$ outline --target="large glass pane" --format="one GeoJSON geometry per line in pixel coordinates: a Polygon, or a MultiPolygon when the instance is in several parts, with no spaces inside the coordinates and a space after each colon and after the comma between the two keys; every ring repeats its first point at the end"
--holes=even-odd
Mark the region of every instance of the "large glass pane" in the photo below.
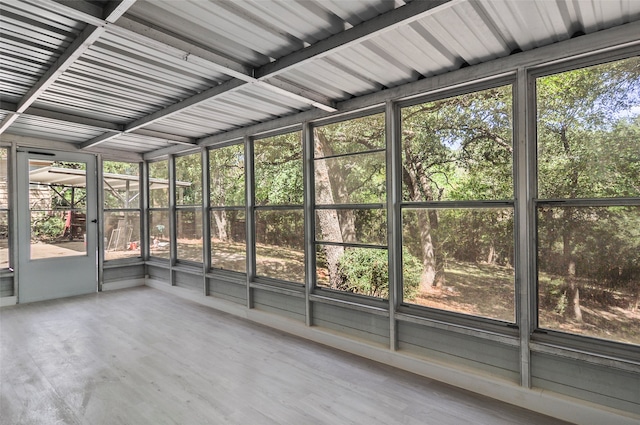
{"type": "Polygon", "coordinates": [[[352,293],[381,298],[388,298],[388,254],[386,249],[358,248],[317,244],[316,249],[316,281],[318,286],[352,293]]]}
{"type": "Polygon", "coordinates": [[[483,200],[513,199],[512,158],[513,151],[512,134],[512,86],[504,86],[403,108],[401,112],[402,118],[403,195],[404,201],[483,200]]]}
{"type": "Polygon", "coordinates": [[[4,148],[0,148],[0,209],[8,209],[9,202],[8,197],[9,193],[8,188],[8,149],[4,148]]]}
{"type": "Polygon", "coordinates": [[[9,215],[8,208],[9,204],[8,175],[8,149],[4,148],[0,148],[0,269],[9,268],[9,249],[8,245],[9,237],[9,215]]]}
{"type": "Polygon", "coordinates": [[[169,221],[169,210],[153,210],[149,212],[149,234],[150,242],[149,244],[151,256],[170,259],[170,244],[169,221]]]}
{"type": "Polygon", "coordinates": [[[213,210],[210,215],[211,229],[211,260],[212,268],[229,270],[246,273],[246,229],[245,212],[236,210],[213,210]]]}
{"type": "Polygon", "coordinates": [[[64,256],[86,255],[86,164],[81,162],[61,162],[30,159],[29,164],[29,197],[31,232],[30,259],[34,260],[64,256]]]}
{"type": "Polygon", "coordinates": [[[9,217],[8,211],[4,211],[0,210],[0,269],[9,268],[9,251],[8,246],[9,236],[8,215],[9,217]]]}
{"type": "Polygon", "coordinates": [[[175,158],[176,178],[176,205],[202,205],[202,159],[200,153],[197,153],[175,158]]]}
{"type": "Polygon", "coordinates": [[[255,196],[256,205],[301,205],[303,201],[302,143],[300,131],[257,140],[254,142],[255,196]]]}
{"type": "Polygon", "coordinates": [[[304,214],[302,210],[260,210],[255,213],[256,221],[256,270],[259,275],[295,282],[304,283],[304,214]]]}
{"type": "Polygon", "coordinates": [[[245,205],[245,179],[244,156],[244,145],[240,144],[217,149],[212,149],[209,155],[211,206],[241,206],[245,205]]]}
{"type": "Polygon", "coordinates": [[[538,194],[541,199],[570,198],[632,197],[640,195],[640,57],[628,59],[539,78],[536,83],[537,96],[538,172],[538,194]]]}
{"type": "Polygon", "coordinates": [[[183,260],[197,262],[202,262],[203,256],[202,223],[202,212],[198,209],[182,209],[177,211],[176,215],[177,231],[177,256],[178,260],[183,260]]]}
{"type": "Polygon", "coordinates": [[[139,207],[139,164],[122,162],[106,161],[103,164],[104,200],[104,209],[126,209],[130,208],[135,209],[139,207]]]}
{"type": "Polygon", "coordinates": [[[141,255],[140,246],[140,215],[139,211],[113,211],[104,213],[105,256],[105,260],[113,260],[125,258],[138,257],[141,255]]]}
{"type": "Polygon", "coordinates": [[[377,114],[349,120],[314,128],[315,150],[315,157],[319,158],[327,156],[347,154],[359,152],[363,152],[378,149],[385,149],[385,117],[384,113],[377,114]]]}
{"type": "Polygon", "coordinates": [[[545,328],[640,345],[640,206],[616,207],[544,207],[538,208],[538,279],[539,325],[545,328]]]}
{"type": "Polygon", "coordinates": [[[359,204],[386,203],[386,155],[384,151],[372,153],[352,155],[325,159],[315,160],[315,190],[316,204],[359,204]]]}
{"type": "Polygon", "coordinates": [[[157,162],[149,163],[149,206],[152,208],[167,208],[169,205],[169,182],[168,161],[161,161],[157,162]]]}
{"type": "Polygon", "coordinates": [[[403,276],[404,302],[422,305],[435,308],[508,321],[515,321],[514,292],[514,270],[513,209],[405,209],[402,214],[403,226],[403,276]]]}
{"type": "Polygon", "coordinates": [[[316,240],[341,243],[355,243],[381,245],[387,246],[387,233],[386,210],[380,209],[316,209],[316,240]]]}

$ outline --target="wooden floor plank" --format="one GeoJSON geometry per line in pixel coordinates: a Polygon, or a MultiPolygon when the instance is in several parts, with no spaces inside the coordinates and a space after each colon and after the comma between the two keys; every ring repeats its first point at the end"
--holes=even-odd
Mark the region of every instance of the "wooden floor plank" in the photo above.
{"type": "Polygon", "coordinates": [[[0,312],[0,424],[170,425],[175,424],[305,424],[404,424],[408,425],[473,423],[478,425],[539,424],[559,425],[563,422],[279,332],[146,287],[130,289],[4,308],[0,312]]]}

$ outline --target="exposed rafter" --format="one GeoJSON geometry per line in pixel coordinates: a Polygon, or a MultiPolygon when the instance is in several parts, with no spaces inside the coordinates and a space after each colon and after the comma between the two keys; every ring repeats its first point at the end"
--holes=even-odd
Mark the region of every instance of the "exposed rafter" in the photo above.
{"type": "Polygon", "coordinates": [[[256,69],[255,74],[256,78],[261,79],[273,77],[292,68],[300,66],[310,61],[327,55],[363,42],[379,35],[423,18],[434,12],[437,7],[447,4],[453,5],[460,0],[421,0],[412,2],[383,14],[343,32],[320,41],[306,48],[296,51],[273,62],[256,69]]]}
{"type": "MultiPolygon", "coordinates": [[[[445,90],[485,79],[495,79],[501,76],[514,75],[518,69],[540,63],[542,57],[550,63],[567,60],[600,50],[606,50],[615,45],[617,49],[626,46],[637,51],[640,42],[637,35],[640,31],[640,21],[627,24],[569,40],[561,44],[551,44],[530,51],[496,59],[492,61],[424,79],[338,103],[338,110],[345,113],[384,104],[386,102],[406,98],[418,94],[423,95],[430,92],[445,90]]],[[[299,123],[321,119],[329,114],[316,110],[311,110],[294,115],[198,139],[197,143],[201,146],[209,146],[255,134],[287,127],[299,123]]],[[[181,146],[163,148],[143,154],[145,159],[152,159],[181,152],[181,146]]]]}
{"type": "MultiPolygon", "coordinates": [[[[9,115],[43,118],[67,123],[90,127],[94,129],[106,131],[100,140],[91,144],[92,147],[107,140],[107,136],[112,135],[109,139],[124,134],[124,126],[122,125],[96,119],[67,114],[55,111],[32,107],[21,113],[17,112],[17,104],[0,100],[0,111],[9,115]]],[[[138,129],[128,132],[138,137],[158,140],[159,139],[164,140],[172,144],[189,145],[195,145],[195,140],[191,138],[178,135],[144,129],[138,129]]],[[[86,141],[82,147],[90,147],[86,141]]]]}
{"type": "Polygon", "coordinates": [[[0,124],[0,135],[20,116],[18,115],[22,113],[34,103],[42,93],[48,89],[79,57],[87,51],[90,47],[106,30],[105,28],[106,24],[114,22],[125,13],[128,8],[132,6],[135,0],[122,0],[117,2],[113,2],[104,19],[102,25],[98,26],[88,24],[78,36],[64,52],[44,74],[39,80],[22,98],[17,106],[16,113],[8,115],[0,124]]]}
{"type": "MultiPolygon", "coordinates": [[[[457,0],[414,1],[354,27],[347,31],[330,37],[316,44],[293,53],[260,68],[254,70],[183,38],[127,17],[123,17],[114,25],[106,26],[109,32],[145,45],[168,52],[190,62],[201,64],[230,76],[231,80],[163,109],[125,125],[124,132],[129,132],[188,109],[197,105],[234,91],[247,84],[254,84],[283,96],[305,103],[327,112],[337,112],[335,104],[328,99],[281,80],[272,79],[277,75],[309,61],[371,38],[410,22],[423,18],[440,6],[457,0]]],[[[57,8],[66,8],[69,15],[86,22],[96,24],[100,22],[99,11],[79,2],[69,2],[57,0],[57,8]]],[[[86,147],[96,146],[119,135],[106,134],[85,143],[86,147]]]]}

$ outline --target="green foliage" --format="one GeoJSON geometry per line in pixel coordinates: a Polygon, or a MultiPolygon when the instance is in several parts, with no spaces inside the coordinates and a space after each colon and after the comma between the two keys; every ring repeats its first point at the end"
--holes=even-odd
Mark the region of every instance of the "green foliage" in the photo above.
{"type": "Polygon", "coordinates": [[[150,187],[149,193],[150,207],[155,208],[167,208],[169,205],[168,165],[168,161],[167,160],[150,163],[148,167],[149,171],[150,187]]]}
{"type": "MultiPolygon", "coordinates": [[[[345,250],[339,261],[338,268],[342,282],[338,289],[349,292],[381,298],[388,298],[388,251],[380,249],[353,248],[345,250]]],[[[422,267],[421,262],[407,251],[403,249],[403,261],[404,279],[403,286],[405,299],[415,297],[419,284],[422,267]]]]}
{"type": "Polygon", "coordinates": [[[245,176],[244,153],[244,145],[239,144],[211,150],[209,156],[210,180],[210,194],[212,206],[240,206],[245,205],[245,176]]]}
{"type": "Polygon", "coordinates": [[[403,153],[403,198],[408,201],[513,199],[512,168],[512,99],[510,85],[496,88],[412,106],[402,109],[403,153]]]}
{"type": "Polygon", "coordinates": [[[177,202],[178,205],[200,205],[202,202],[202,158],[200,152],[193,154],[175,158],[177,202]]]}
{"type": "Polygon", "coordinates": [[[543,308],[552,311],[561,316],[565,314],[568,305],[567,294],[567,288],[564,279],[556,278],[551,278],[542,285],[543,289],[541,292],[540,303],[543,304],[543,308]]]}
{"type": "Polygon", "coordinates": [[[61,236],[63,232],[65,224],[64,220],[57,216],[54,215],[50,216],[44,216],[32,222],[31,231],[34,238],[38,240],[52,240],[61,236]]]}
{"type": "Polygon", "coordinates": [[[255,197],[257,205],[299,205],[303,203],[302,145],[300,132],[294,132],[262,139],[256,140],[254,144],[255,176],[255,197]]]}
{"type": "Polygon", "coordinates": [[[386,180],[385,125],[384,114],[376,114],[322,126],[315,129],[315,151],[316,163],[323,161],[329,175],[333,198],[332,204],[343,204],[348,203],[357,204],[386,203],[386,180]]]}

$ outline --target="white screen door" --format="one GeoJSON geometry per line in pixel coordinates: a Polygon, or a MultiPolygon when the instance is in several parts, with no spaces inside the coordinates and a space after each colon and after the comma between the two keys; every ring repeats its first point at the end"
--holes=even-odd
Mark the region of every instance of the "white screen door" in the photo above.
{"type": "Polygon", "coordinates": [[[18,303],[25,303],[97,292],[97,197],[95,157],[91,155],[72,153],[46,153],[26,150],[18,153],[18,206],[19,266],[18,303]]]}

